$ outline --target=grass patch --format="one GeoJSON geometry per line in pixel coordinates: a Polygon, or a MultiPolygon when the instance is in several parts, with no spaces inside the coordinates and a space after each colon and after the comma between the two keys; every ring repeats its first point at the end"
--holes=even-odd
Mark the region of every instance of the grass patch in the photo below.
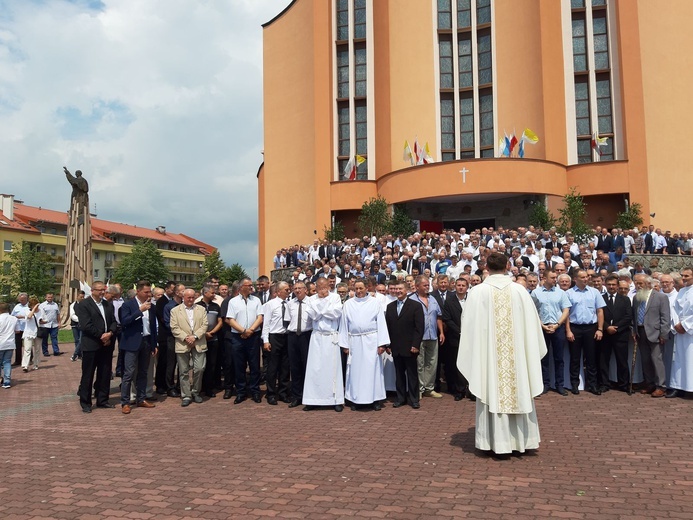
{"type": "Polygon", "coordinates": [[[63,329],[59,330],[58,335],[58,339],[59,343],[74,343],[74,337],[71,328],[69,329],[63,329]]]}

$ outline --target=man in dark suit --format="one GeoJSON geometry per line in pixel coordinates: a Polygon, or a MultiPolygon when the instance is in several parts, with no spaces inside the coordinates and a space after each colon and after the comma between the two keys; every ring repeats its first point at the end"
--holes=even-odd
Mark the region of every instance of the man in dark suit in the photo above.
{"type": "Polygon", "coordinates": [[[606,277],[605,283],[607,292],[603,296],[606,303],[604,310],[604,333],[598,351],[600,358],[599,362],[598,383],[602,393],[610,389],[609,378],[611,354],[614,353],[617,369],[617,380],[618,390],[628,391],[629,374],[628,341],[632,323],[632,311],[630,299],[626,296],[618,294],[618,275],[612,274],[606,277]]]}
{"type": "Polygon", "coordinates": [[[167,359],[167,337],[166,330],[164,326],[164,310],[167,303],[173,299],[176,283],[173,281],[168,281],[164,287],[164,294],[156,302],[156,310],[158,337],[158,346],[159,354],[156,369],[155,377],[156,393],[162,395],[166,394],[168,390],[166,381],[167,359]]]}
{"type": "Polygon", "coordinates": [[[93,283],[91,296],[83,300],[76,308],[79,326],[82,332],[81,344],[82,352],[82,372],[79,390],[80,404],[83,412],[91,414],[92,400],[92,386],[94,382],[94,373],[96,372],[96,388],[97,408],[115,408],[108,402],[114,342],[117,326],[112,305],[102,298],[106,288],[103,283],[98,281],[93,283]]]}
{"type": "Polygon", "coordinates": [[[664,294],[652,289],[652,278],[643,274],[636,274],[633,279],[637,291],[633,301],[633,336],[642,355],[642,365],[645,385],[641,393],[650,394],[654,397],[663,397],[665,393],[665,367],[663,359],[663,347],[668,338],[670,329],[670,306],[668,297],[664,294]]]}
{"type": "MultiPolygon", "coordinates": [[[[441,310],[443,309],[447,297],[452,294],[448,291],[449,285],[449,277],[445,274],[441,274],[436,277],[437,285],[437,289],[434,289],[431,294],[437,302],[441,310]]],[[[441,391],[441,366],[447,361],[441,353],[438,357],[434,389],[437,393],[441,391]]],[[[454,363],[456,366],[456,357],[454,363]]]]}
{"type": "Polygon", "coordinates": [[[422,305],[408,298],[406,284],[401,281],[397,283],[397,300],[387,305],[385,316],[390,338],[390,349],[393,357],[396,374],[396,385],[397,399],[392,406],[396,408],[406,404],[408,394],[410,406],[415,409],[420,408],[419,399],[419,381],[417,365],[417,359],[424,332],[424,317],[422,305]]]}
{"type": "Polygon", "coordinates": [[[136,285],[136,297],[124,302],[120,309],[120,321],[122,329],[120,348],[125,353],[123,375],[121,385],[121,399],[122,413],[127,414],[131,413],[130,402],[130,393],[133,380],[135,381],[136,391],[136,406],[146,408],[154,408],[154,404],[146,401],[147,372],[151,358],[157,353],[156,328],[156,313],[151,301],[152,292],[151,283],[145,280],[139,280],[136,285]]]}
{"type": "Polygon", "coordinates": [[[608,232],[607,228],[603,228],[600,235],[598,236],[597,241],[596,249],[607,253],[612,250],[613,241],[612,237],[608,232]]]}
{"type": "MultiPolygon", "coordinates": [[[[448,391],[454,396],[455,401],[461,400],[468,392],[468,383],[457,367],[457,361],[461,331],[461,321],[468,288],[468,281],[462,277],[455,282],[455,294],[450,293],[444,301],[442,317],[445,328],[446,341],[441,348],[448,391]]],[[[474,400],[473,396],[469,394],[470,398],[474,400]]]]}

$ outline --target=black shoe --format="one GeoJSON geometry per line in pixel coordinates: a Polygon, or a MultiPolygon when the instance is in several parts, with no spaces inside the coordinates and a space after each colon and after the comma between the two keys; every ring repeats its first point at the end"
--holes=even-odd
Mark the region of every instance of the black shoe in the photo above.
{"type": "Polygon", "coordinates": [[[157,388],[155,392],[159,395],[166,395],[167,393],[167,391],[159,388],[157,388]]]}
{"type": "Polygon", "coordinates": [[[373,403],[372,407],[374,411],[379,411],[382,409],[382,405],[380,402],[377,402],[373,403]]]}
{"type": "Polygon", "coordinates": [[[97,408],[103,408],[110,409],[115,408],[115,405],[114,405],[110,403],[104,403],[106,404],[101,404],[97,405],[97,408]]]}
{"type": "Polygon", "coordinates": [[[344,406],[340,404],[335,406],[335,411],[338,412],[342,412],[344,408],[344,406]]]}
{"type": "Polygon", "coordinates": [[[303,407],[303,411],[311,411],[315,409],[315,407],[311,405],[306,405],[303,407]]]}
{"type": "Polygon", "coordinates": [[[190,405],[191,403],[191,399],[189,398],[183,398],[181,404],[182,407],[186,407],[190,405]]]}
{"type": "Polygon", "coordinates": [[[210,391],[209,392],[205,392],[205,395],[210,398],[215,398],[217,394],[215,393],[217,392],[210,391]]]}
{"type": "Polygon", "coordinates": [[[393,408],[398,408],[406,404],[405,402],[394,402],[393,404],[393,408]]]}
{"type": "Polygon", "coordinates": [[[351,404],[350,406],[350,410],[352,411],[356,411],[358,410],[358,406],[355,404],[351,404]]]}
{"type": "Polygon", "coordinates": [[[544,395],[549,393],[550,387],[548,386],[544,386],[544,388],[541,395],[544,395]]]}
{"type": "Polygon", "coordinates": [[[224,392],[223,399],[226,400],[230,399],[231,398],[233,394],[233,390],[231,389],[226,389],[224,392]]]}
{"type": "Polygon", "coordinates": [[[252,400],[256,403],[261,403],[262,399],[260,394],[255,394],[252,396],[252,400]]]}
{"type": "Polygon", "coordinates": [[[275,406],[278,404],[277,399],[273,396],[269,396],[271,397],[267,397],[267,401],[269,405],[271,405],[275,406]]]}
{"type": "Polygon", "coordinates": [[[170,389],[167,393],[168,396],[174,398],[181,397],[181,393],[174,389],[170,389]]]}
{"type": "Polygon", "coordinates": [[[599,391],[602,393],[605,393],[609,391],[610,389],[610,387],[605,385],[601,385],[603,386],[599,387],[599,391]]]}
{"type": "Polygon", "coordinates": [[[74,356],[71,356],[70,360],[73,362],[77,360],[78,359],[77,356],[73,355],[74,356]]]}
{"type": "Polygon", "coordinates": [[[416,403],[411,404],[411,407],[414,409],[418,409],[420,408],[420,404],[418,402],[416,403]]]}
{"type": "Polygon", "coordinates": [[[559,388],[557,388],[556,392],[563,396],[567,396],[568,394],[568,392],[564,389],[566,388],[561,387],[559,388]]]}
{"type": "Polygon", "coordinates": [[[154,396],[147,396],[146,399],[148,401],[158,401],[158,397],[154,396]]]}
{"type": "Polygon", "coordinates": [[[245,401],[246,399],[246,397],[242,396],[237,396],[235,400],[234,399],[234,404],[239,404],[245,401]]]}
{"type": "Polygon", "coordinates": [[[570,392],[574,395],[579,395],[580,392],[577,386],[572,386],[570,392]]]}
{"type": "Polygon", "coordinates": [[[601,395],[601,391],[598,389],[594,387],[590,387],[589,389],[588,387],[588,392],[593,394],[594,395],[601,395]]]}
{"type": "Polygon", "coordinates": [[[293,400],[289,403],[288,407],[291,408],[297,407],[301,404],[299,400],[293,400]]]}
{"type": "Polygon", "coordinates": [[[53,354],[56,356],[60,356],[64,354],[64,352],[57,352],[53,354]]]}
{"type": "Polygon", "coordinates": [[[92,412],[91,408],[83,407],[82,408],[82,412],[85,413],[92,413],[92,412]]]}
{"type": "Polygon", "coordinates": [[[51,355],[47,353],[43,353],[43,357],[50,357],[51,355]]]}
{"type": "Polygon", "coordinates": [[[461,394],[456,394],[454,397],[454,401],[461,401],[463,399],[463,395],[461,394]]]}
{"type": "Polygon", "coordinates": [[[674,389],[670,389],[666,392],[665,397],[666,398],[674,398],[678,396],[679,392],[678,390],[674,389]]]}
{"type": "Polygon", "coordinates": [[[199,404],[203,402],[203,398],[199,395],[197,395],[197,394],[193,396],[193,401],[198,404],[199,404]]]}

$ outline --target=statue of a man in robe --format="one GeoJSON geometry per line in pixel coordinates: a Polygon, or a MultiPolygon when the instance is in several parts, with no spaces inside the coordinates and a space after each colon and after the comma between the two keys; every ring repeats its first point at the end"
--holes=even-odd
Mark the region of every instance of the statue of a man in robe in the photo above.
{"type": "Polygon", "coordinates": [[[88,209],[88,183],[82,176],[81,170],[76,170],[74,177],[66,167],[63,168],[68,182],[73,186],[72,195],[72,204],[79,203],[84,204],[88,209]]]}

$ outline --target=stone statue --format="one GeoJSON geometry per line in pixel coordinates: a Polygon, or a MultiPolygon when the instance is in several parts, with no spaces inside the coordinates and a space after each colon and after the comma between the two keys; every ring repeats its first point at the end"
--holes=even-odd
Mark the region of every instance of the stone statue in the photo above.
{"type": "Polygon", "coordinates": [[[71,201],[68,219],[64,272],[60,294],[61,298],[61,323],[64,327],[69,325],[69,305],[75,300],[80,287],[80,281],[89,285],[93,284],[93,266],[90,213],[89,209],[88,182],[83,178],[81,170],[76,170],[74,176],[67,168],[63,167],[64,172],[68,181],[72,187],[71,201]]]}

